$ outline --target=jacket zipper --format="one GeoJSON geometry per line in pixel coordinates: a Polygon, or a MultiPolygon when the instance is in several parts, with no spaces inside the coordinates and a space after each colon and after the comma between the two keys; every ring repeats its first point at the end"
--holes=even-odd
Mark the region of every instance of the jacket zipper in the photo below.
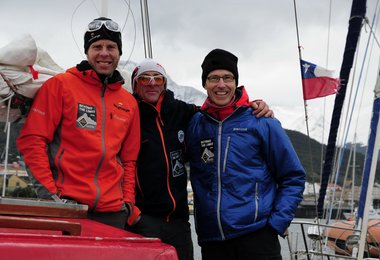
{"type": "Polygon", "coordinates": [[[166,216],[166,221],[169,222],[171,214],[175,211],[176,207],[176,202],[172,193],[170,189],[170,169],[169,160],[167,156],[167,151],[166,149],[164,136],[162,130],[161,124],[159,124],[163,122],[160,119],[159,113],[156,119],[156,124],[159,132],[165,158],[166,168],[167,173],[166,180],[167,187],[168,193],[173,203],[173,208],[171,212],[166,216]]]}
{"type": "MultiPolygon", "coordinates": [[[[227,143],[226,145],[224,158],[223,163],[223,173],[227,172],[226,171],[226,167],[227,157],[229,149],[230,141],[231,137],[229,135],[227,139],[227,143]]],[[[228,177],[228,172],[226,173],[227,175],[228,177]]]]}
{"type": "Polygon", "coordinates": [[[218,133],[218,149],[217,168],[218,188],[217,207],[217,219],[219,230],[223,241],[225,238],[224,232],[222,227],[221,218],[221,211],[221,188],[222,190],[221,183],[221,146],[222,126],[222,122],[219,122],[218,133]]]}
{"type": "Polygon", "coordinates": [[[105,143],[104,130],[105,122],[106,116],[105,118],[106,112],[104,96],[106,89],[107,84],[108,86],[108,77],[106,77],[103,82],[101,92],[102,115],[101,130],[101,135],[102,151],[102,155],[99,163],[96,170],[94,178],[95,190],[96,191],[94,204],[93,206],[93,210],[95,210],[100,198],[100,189],[98,181],[98,178],[101,166],[104,160],[105,154],[105,143]]]}
{"type": "Polygon", "coordinates": [[[255,188],[256,188],[255,193],[255,215],[254,222],[258,221],[257,220],[258,214],[259,207],[258,209],[259,199],[259,195],[258,188],[259,190],[259,185],[260,184],[256,183],[255,188]]]}
{"type": "MultiPolygon", "coordinates": [[[[62,150],[58,157],[58,173],[60,172],[61,178],[60,184],[63,185],[64,181],[64,173],[62,169],[62,159],[64,152],[64,150],[62,150]]],[[[59,173],[58,175],[57,173],[57,178],[59,177],[59,173]]]]}

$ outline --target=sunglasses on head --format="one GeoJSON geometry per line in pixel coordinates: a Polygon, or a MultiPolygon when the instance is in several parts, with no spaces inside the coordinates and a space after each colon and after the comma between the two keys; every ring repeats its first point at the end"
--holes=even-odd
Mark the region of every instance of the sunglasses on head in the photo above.
{"type": "Polygon", "coordinates": [[[90,32],[98,30],[104,25],[108,30],[115,32],[120,32],[120,30],[119,25],[115,22],[111,20],[95,20],[88,24],[88,31],[90,32]]]}
{"type": "Polygon", "coordinates": [[[142,75],[138,77],[137,78],[136,80],[139,85],[146,86],[152,83],[153,82],[158,85],[161,85],[165,83],[165,77],[162,75],[157,75],[153,76],[147,75],[142,75]]]}

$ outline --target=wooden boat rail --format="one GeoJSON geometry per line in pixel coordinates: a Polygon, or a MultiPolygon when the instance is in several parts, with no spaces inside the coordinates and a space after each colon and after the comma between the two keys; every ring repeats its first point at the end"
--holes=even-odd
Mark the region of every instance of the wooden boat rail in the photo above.
{"type": "Polygon", "coordinates": [[[28,229],[31,230],[41,230],[60,231],[63,235],[80,236],[82,231],[81,223],[72,221],[74,219],[82,219],[87,218],[87,214],[88,206],[79,204],[70,204],[58,203],[53,201],[30,199],[21,199],[0,197],[0,228],[28,229]],[[72,219],[68,221],[57,219],[47,219],[43,217],[54,218],[69,218],[72,219]]]}
{"type": "Polygon", "coordinates": [[[81,230],[82,228],[80,223],[76,222],[58,220],[40,219],[20,217],[6,216],[0,216],[0,228],[8,228],[25,229],[42,230],[46,230],[61,231],[62,235],[66,235],[77,236],[81,235],[81,230]]]}
{"type": "Polygon", "coordinates": [[[26,199],[8,198],[0,197],[0,215],[10,215],[33,216],[49,217],[68,218],[87,218],[88,205],[79,204],[70,204],[58,203],[53,201],[32,199],[26,199]]]}

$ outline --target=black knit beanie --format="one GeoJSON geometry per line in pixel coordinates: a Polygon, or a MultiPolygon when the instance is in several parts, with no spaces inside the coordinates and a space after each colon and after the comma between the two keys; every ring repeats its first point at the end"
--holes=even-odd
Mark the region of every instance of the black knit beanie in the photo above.
{"type": "Polygon", "coordinates": [[[229,71],[234,75],[236,84],[238,87],[238,67],[237,69],[238,58],[233,54],[225,50],[219,49],[215,49],[206,55],[206,56],[201,66],[203,71],[202,72],[202,86],[205,86],[205,83],[208,75],[211,71],[219,69],[224,69],[229,71]]]}
{"type": "MultiPolygon", "coordinates": [[[[117,43],[118,48],[121,56],[122,54],[122,47],[121,32],[119,31],[113,31],[109,30],[104,24],[97,30],[93,31],[87,31],[84,35],[84,51],[86,55],[88,50],[88,49],[92,43],[93,43],[99,40],[104,39],[110,40],[116,43],[117,43]]],[[[94,19],[94,21],[97,20],[103,20],[101,21],[112,20],[104,17],[99,17],[101,18],[94,19]]]]}

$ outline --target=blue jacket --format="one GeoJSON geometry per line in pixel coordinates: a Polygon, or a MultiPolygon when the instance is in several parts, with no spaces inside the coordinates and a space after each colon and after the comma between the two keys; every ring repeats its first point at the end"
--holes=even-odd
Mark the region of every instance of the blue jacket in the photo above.
{"type": "Polygon", "coordinates": [[[194,115],[189,125],[186,139],[190,164],[190,175],[194,196],[196,229],[198,236],[198,243],[223,240],[240,236],[258,230],[269,224],[282,236],[294,217],[296,209],[302,199],[305,181],[305,172],[291,143],[286,133],[277,119],[263,117],[258,119],[252,115],[252,109],[247,107],[240,107],[223,121],[219,121],[203,112],[199,112],[194,115]]]}

